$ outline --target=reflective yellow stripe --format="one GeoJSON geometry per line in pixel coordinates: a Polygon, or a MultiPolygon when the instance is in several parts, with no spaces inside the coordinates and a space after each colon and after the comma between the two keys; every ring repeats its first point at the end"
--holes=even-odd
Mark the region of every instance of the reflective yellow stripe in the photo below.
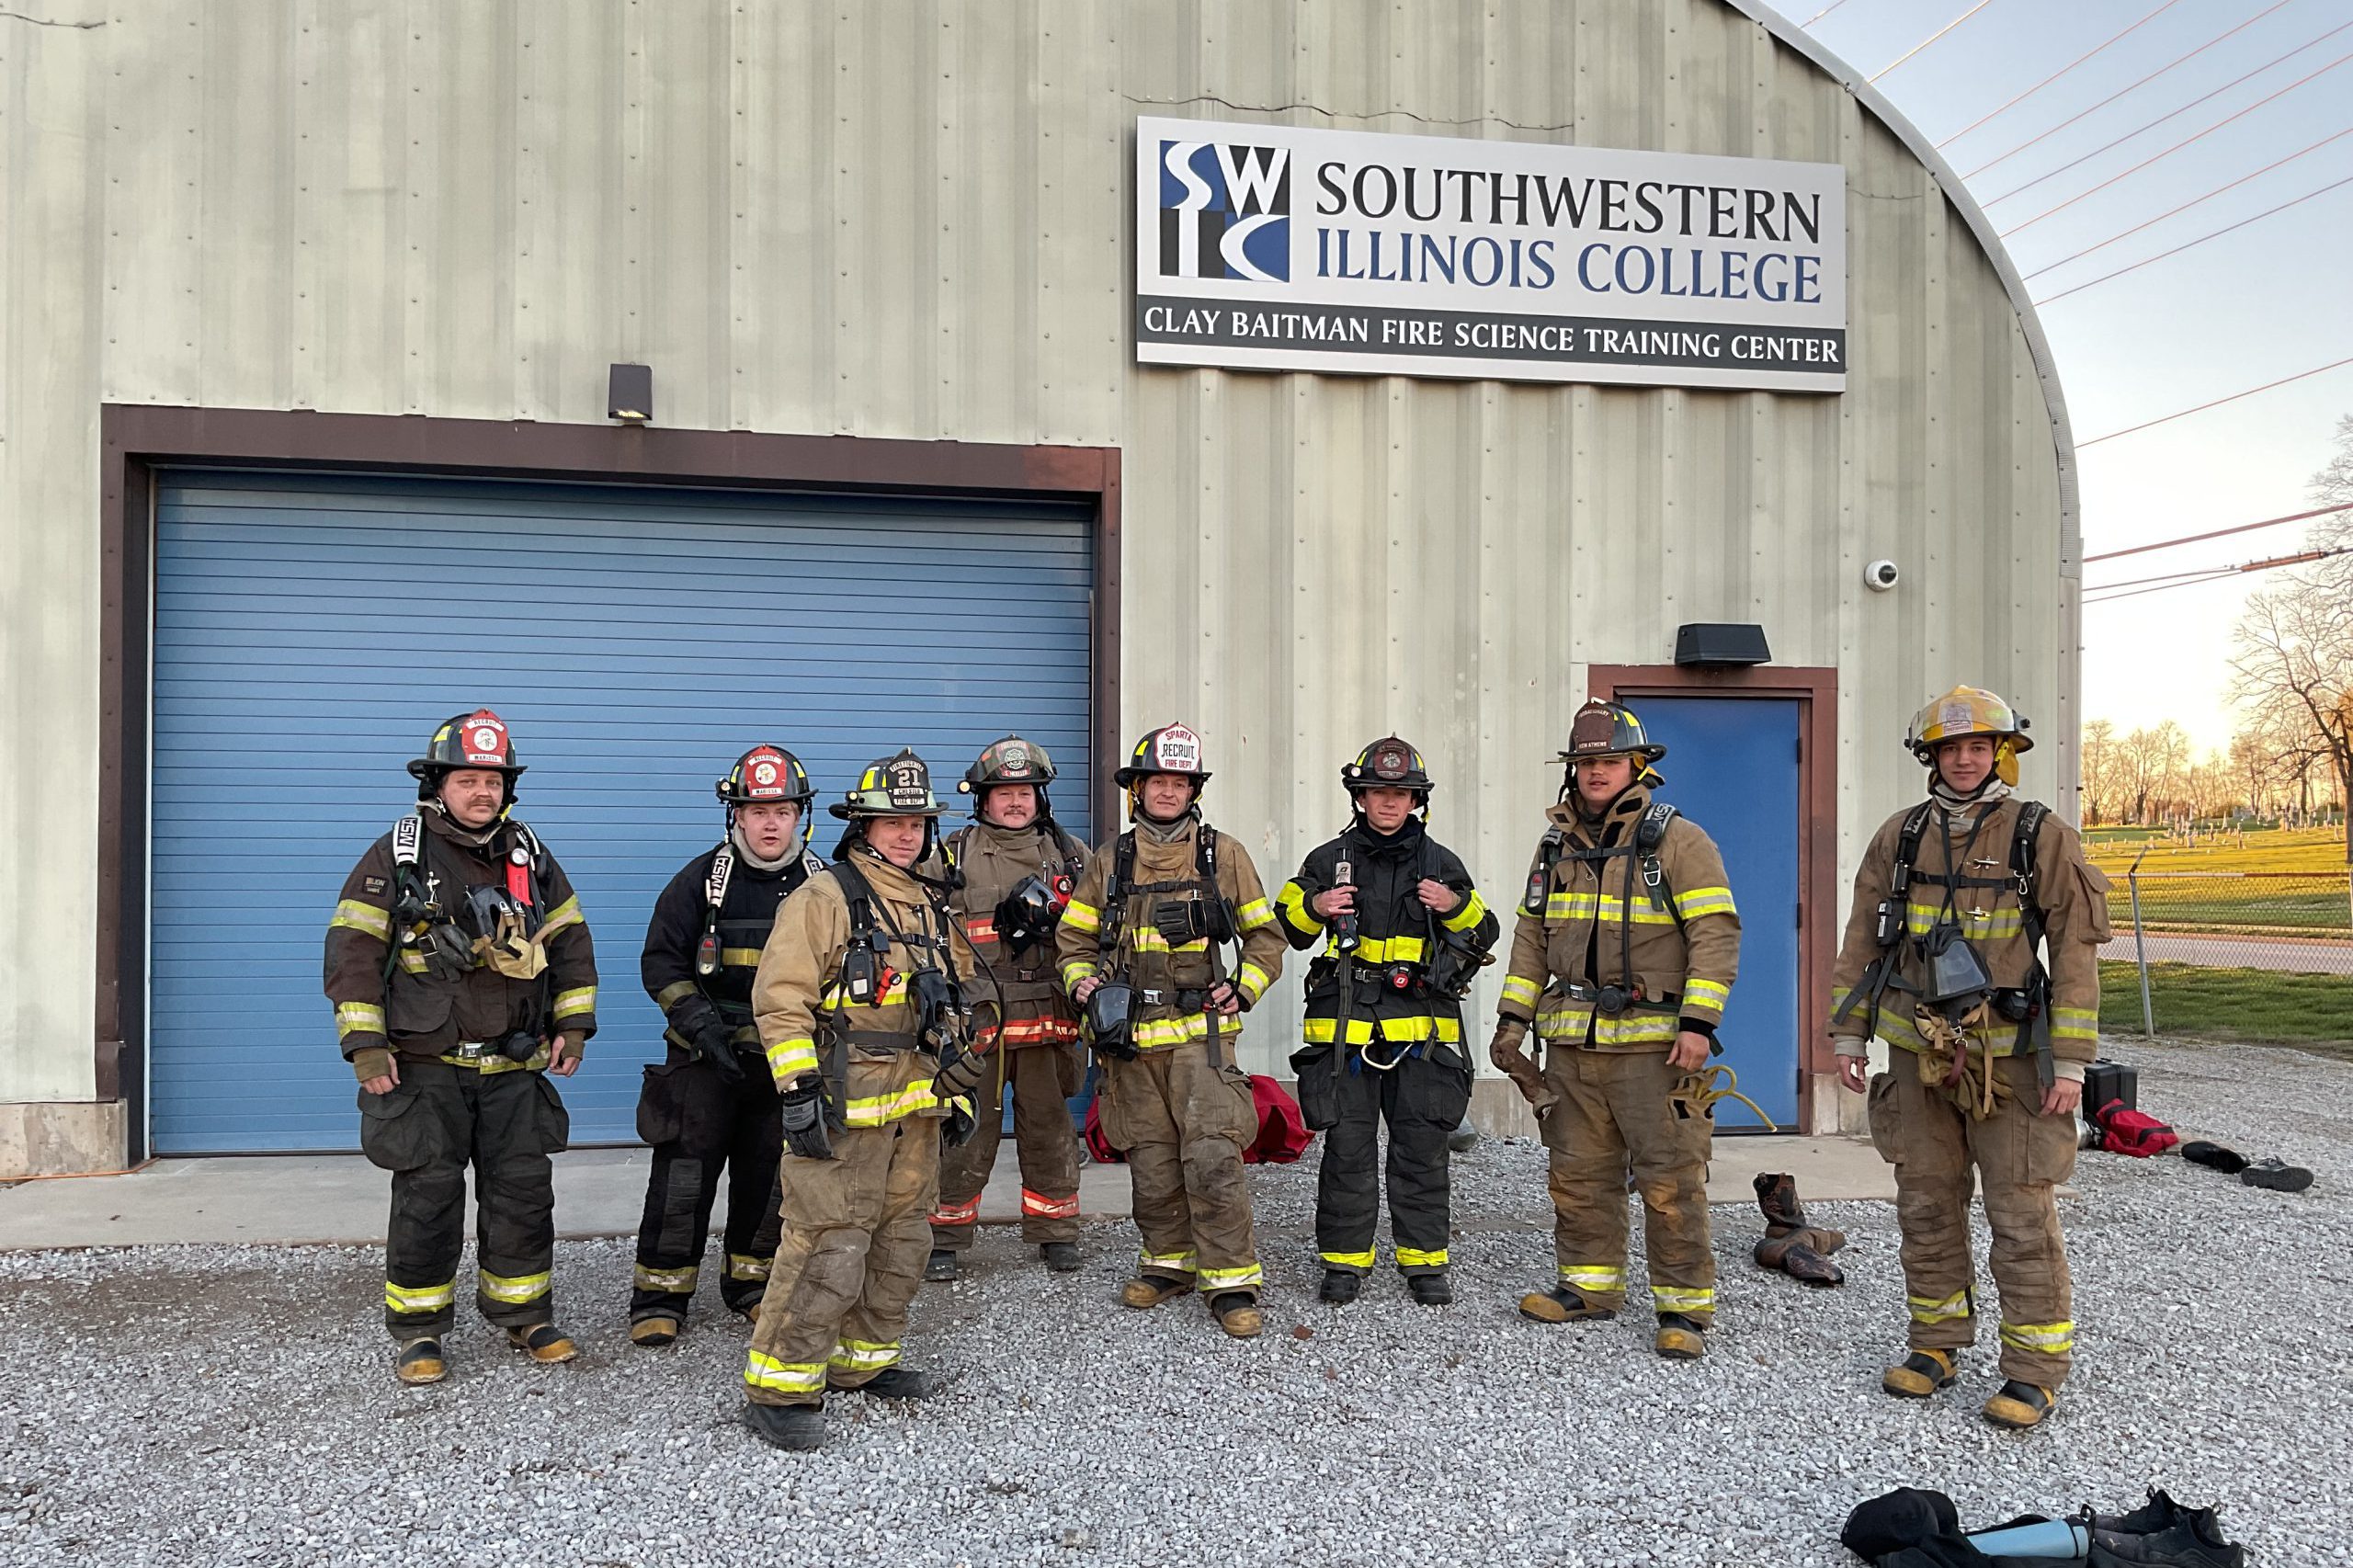
{"type": "Polygon", "coordinates": [[[1195,1270],[1196,1254],[1190,1250],[1180,1254],[1155,1255],[1146,1252],[1140,1252],[1139,1270],[1154,1270],[1162,1272],[1179,1272],[1189,1274],[1195,1270]]]}
{"type": "MultiPolygon", "coordinates": [[[[1424,1016],[1372,1019],[1351,1017],[1347,1032],[1348,1043],[1364,1046],[1375,1040],[1377,1026],[1381,1037],[1391,1041],[1423,1041],[1435,1038],[1444,1043],[1459,1043],[1461,1038],[1461,1025],[1458,1018],[1424,1016]]],[[[1302,1040],[1311,1043],[1329,1043],[1336,1038],[1336,1018],[1310,1017],[1302,1021],[1302,1040]]]]}
{"type": "MultiPolygon", "coordinates": [[[[1195,1011],[1171,1017],[1142,1021],[1132,1025],[1131,1039],[1139,1050],[1163,1049],[1207,1038],[1209,1022],[1205,1013],[1195,1011]]],[[[1215,1020],[1220,1036],[1239,1033],[1243,1027],[1242,1018],[1220,1014],[1215,1020]]]]}
{"type": "Polygon", "coordinates": [[[890,1365],[901,1358],[901,1342],[870,1342],[844,1339],[838,1341],[830,1359],[831,1367],[847,1370],[877,1369],[890,1365]]]}
{"type": "Polygon", "coordinates": [[[921,1079],[909,1084],[904,1088],[883,1095],[851,1098],[846,1102],[846,1124],[853,1128],[883,1126],[938,1105],[931,1079],[921,1079]]]}
{"type": "Polygon", "coordinates": [[[1707,886],[1677,892],[1674,896],[1675,906],[1687,920],[1708,915],[1735,915],[1737,911],[1730,889],[1721,886],[1707,886]]]}
{"type": "Polygon", "coordinates": [[[1394,1253],[1396,1262],[1402,1267],[1440,1267],[1448,1266],[1449,1259],[1449,1250],[1442,1248],[1431,1251],[1398,1246],[1394,1253]]]}
{"type": "Polygon", "coordinates": [[[1445,929],[1459,932],[1469,928],[1478,923],[1487,913],[1487,907],[1475,889],[1470,892],[1461,909],[1444,918],[1440,923],[1445,929]]]}
{"type": "Polygon", "coordinates": [[[556,994],[552,1007],[552,1017],[559,1021],[594,1012],[597,988],[594,984],[585,986],[573,988],[556,994]]]}
{"type": "Polygon", "coordinates": [[[823,994],[822,1007],[829,1013],[841,1013],[854,1006],[871,1010],[905,1004],[907,1000],[908,976],[905,972],[894,971],[874,1001],[863,1004],[850,1004],[845,989],[838,982],[829,984],[823,994]]]}
{"type": "Polygon", "coordinates": [[[425,974],[427,970],[426,960],[422,955],[404,948],[399,954],[400,966],[404,971],[414,974],[425,974]]]}
{"type": "Polygon", "coordinates": [[[2096,1010],[2066,1007],[2053,1007],[2052,1029],[2053,1039],[2084,1040],[2097,1040],[2098,1016],[2096,1010]]]}
{"type": "Polygon", "coordinates": [[[563,927],[584,923],[585,918],[575,896],[567,898],[550,912],[540,927],[539,936],[543,939],[563,927]]]}
{"type": "Polygon", "coordinates": [[[1079,982],[1095,974],[1097,968],[1096,961],[1090,959],[1081,958],[1073,960],[1062,966],[1061,974],[1065,990],[1074,989],[1079,982]]]}
{"type": "Polygon", "coordinates": [[[1423,959],[1427,943],[1422,937],[1400,935],[1386,938],[1361,938],[1354,955],[1363,962],[1375,965],[1392,962],[1415,962],[1423,959]]]}
{"type": "Polygon", "coordinates": [[[2006,1321],[2000,1324],[1999,1336],[2004,1345],[2022,1350],[2055,1354],[2071,1353],[2073,1345],[2072,1320],[2044,1324],[2014,1324],[2006,1321]]]}
{"type": "Polygon", "coordinates": [[[765,1047],[765,1054],[775,1080],[781,1085],[789,1084],[797,1076],[818,1072],[819,1064],[813,1040],[807,1037],[791,1037],[765,1047]]]}
{"type": "Polygon", "coordinates": [[[513,1304],[528,1303],[546,1294],[550,1290],[551,1275],[547,1272],[520,1277],[501,1277],[481,1269],[478,1273],[478,1288],[482,1294],[494,1301],[513,1304]]]}
{"type": "Polygon", "coordinates": [[[1196,1272],[1197,1286],[1204,1291],[1237,1289],[1262,1285],[1264,1278],[1261,1267],[1254,1263],[1241,1267],[1220,1269],[1200,1269],[1196,1272]]]}
{"type": "MultiPolygon", "coordinates": [[[[1544,918],[1549,921],[1589,921],[1597,919],[1609,922],[1625,923],[1625,901],[1618,895],[1586,892],[1552,892],[1547,899],[1544,918]]],[[[1638,898],[1634,904],[1631,924],[1674,926],[1677,919],[1672,912],[1654,907],[1646,898],[1638,898]]]]}
{"type": "Polygon", "coordinates": [[[1323,929],[1323,923],[1308,906],[1306,894],[1301,884],[1295,880],[1285,884],[1277,897],[1278,908],[1286,924],[1303,936],[1313,937],[1323,929]]]}
{"type": "Polygon", "coordinates": [[[385,1015],[382,1007],[374,1004],[357,1002],[336,1003],[335,1012],[339,1040],[356,1033],[383,1034],[385,1030],[385,1015]]]}
{"type": "Polygon", "coordinates": [[[1686,978],[1682,993],[1682,1005],[1687,1011],[1695,1008],[1721,1013],[1728,1003],[1729,986],[1722,983],[1696,976],[1686,978]]]}
{"type": "Polygon", "coordinates": [[[357,900],[338,901],[329,925],[330,929],[340,927],[356,930],[388,943],[391,937],[390,909],[357,900]]]}
{"type": "Polygon", "coordinates": [[[665,1011],[677,1002],[696,993],[699,988],[693,981],[678,981],[664,987],[654,996],[657,1006],[665,1011]]]}
{"type": "Polygon", "coordinates": [[[1097,934],[1100,928],[1100,911],[1094,906],[1074,900],[1066,905],[1062,917],[1062,924],[1083,934],[1097,934]]]}
{"type": "Polygon", "coordinates": [[[1272,977],[1253,962],[1245,960],[1240,967],[1236,981],[1237,984],[1254,1004],[1260,998],[1272,981],[1272,977]]]}
{"type": "Polygon", "coordinates": [[[666,1270],[653,1268],[639,1263],[635,1267],[634,1282],[637,1289],[667,1293],[691,1294],[696,1288],[699,1278],[699,1267],[691,1266],[681,1268],[666,1270]]]}
{"type": "Polygon", "coordinates": [[[1196,954],[1207,952],[1209,943],[1205,937],[1172,946],[1156,927],[1148,925],[1132,928],[1126,935],[1131,950],[1138,952],[1196,954]]]}
{"type": "Polygon", "coordinates": [[[738,1281],[765,1280],[771,1276],[771,1260],[748,1255],[727,1253],[726,1257],[726,1278],[738,1281]]]}
{"type": "Polygon", "coordinates": [[[1506,977],[1502,989],[1502,1001],[1508,1003],[1516,1003],[1533,1009],[1540,991],[1540,982],[1515,975],[1506,977]]]}
{"type": "Polygon", "coordinates": [[[386,1280],[384,1301],[388,1311],[407,1313],[418,1313],[448,1308],[453,1304],[455,1297],[454,1280],[440,1285],[419,1287],[404,1287],[386,1280]]]}
{"type": "Polygon", "coordinates": [[[1687,1313],[1712,1312],[1716,1292],[1711,1288],[1690,1289],[1654,1285],[1651,1287],[1655,1310],[1659,1312],[1687,1313]]]}
{"type": "Polygon", "coordinates": [[[1592,1019],[1592,1040],[1597,1046],[1606,1046],[1672,1042],[1678,1032],[1678,1021],[1674,1014],[1649,1012],[1624,1015],[1615,1017],[1594,1017],[1592,1006],[1561,999],[1538,1013],[1537,1030],[1546,1040],[1585,1040],[1587,1019],[1592,1019]]]}
{"type": "Polygon", "coordinates": [[[1623,1267],[1572,1265],[1562,1264],[1557,1270],[1563,1282],[1585,1294],[1611,1294],[1623,1293],[1625,1279],[1623,1267]]]}
{"type": "Polygon", "coordinates": [[[1325,1251],[1318,1255],[1327,1267],[1342,1269],[1351,1268],[1370,1269],[1375,1262],[1375,1252],[1370,1248],[1360,1252],[1347,1253],[1325,1251]]]}
{"type": "MultiPolygon", "coordinates": [[[[1975,910],[1968,905],[1966,891],[1957,896],[1951,917],[1966,936],[1972,937],[1991,937],[2023,935],[2022,913],[2016,909],[1975,910]]],[[[1913,936],[1925,936],[1947,918],[1943,904],[1912,903],[1907,904],[1906,926],[1913,936]]]]}
{"type": "Polygon", "coordinates": [[[749,1352],[744,1379],[749,1387],[788,1392],[808,1392],[823,1390],[826,1369],[823,1362],[787,1363],[755,1349],[749,1352]]]}
{"type": "Polygon", "coordinates": [[[452,1053],[440,1055],[438,1060],[453,1066],[475,1071],[483,1075],[494,1075],[509,1072],[527,1070],[543,1070],[549,1063],[551,1053],[543,1044],[529,1059],[519,1062],[496,1051],[472,1058],[452,1053]]]}
{"type": "Polygon", "coordinates": [[[721,961],[725,966],[744,968],[756,968],[760,961],[763,949],[756,948],[726,948],[722,949],[721,961]]]}
{"type": "Polygon", "coordinates": [[[1274,915],[1267,899],[1260,897],[1250,901],[1238,908],[1235,913],[1236,923],[1240,930],[1245,933],[1254,931],[1273,922],[1274,915]]]}
{"type": "Polygon", "coordinates": [[[1940,1301],[1915,1296],[1906,1298],[1911,1320],[1924,1324],[1968,1318],[1972,1314],[1969,1293],[1965,1290],[1940,1301]]]}

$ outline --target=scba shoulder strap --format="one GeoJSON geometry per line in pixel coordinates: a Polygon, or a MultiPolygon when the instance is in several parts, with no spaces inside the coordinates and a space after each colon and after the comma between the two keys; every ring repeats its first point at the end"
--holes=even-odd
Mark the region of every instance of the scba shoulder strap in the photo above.
{"type": "Polygon", "coordinates": [[[1540,841],[1537,867],[1532,871],[1520,907],[1525,914],[1540,917],[1544,912],[1554,872],[1563,858],[1602,862],[1631,855],[1640,862],[1642,879],[1654,906],[1672,914],[1679,929],[1685,924],[1656,854],[1679,811],[1674,804],[1653,801],[1638,820],[1629,843],[1606,848],[1569,851],[1563,831],[1556,826],[1548,828],[1540,841]]]}

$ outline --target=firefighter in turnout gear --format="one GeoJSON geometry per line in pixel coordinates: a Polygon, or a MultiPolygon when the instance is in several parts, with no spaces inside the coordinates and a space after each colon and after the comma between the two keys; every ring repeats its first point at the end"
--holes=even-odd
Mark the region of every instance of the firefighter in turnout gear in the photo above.
{"type": "Polygon", "coordinates": [[[1006,1093],[1013,1096],[1023,1240],[1037,1246],[1047,1267],[1061,1273],[1079,1268],[1077,1139],[1066,1106],[1084,1082],[1077,1020],[1054,979],[1054,931],[1087,851],[1054,822],[1046,790],[1056,771],[1044,748],[1010,734],[985,747],[959,787],[975,797],[973,822],[947,839],[943,849],[955,873],[954,909],[979,962],[974,1051],[990,1062],[973,1095],[974,1137],[944,1157],[926,1278],[950,1281],[959,1273],[959,1255],[972,1244],[981,1196],[998,1152],[1006,1093]]]}
{"type": "Polygon", "coordinates": [[[1103,1133],[1129,1157],[1142,1250],[1138,1273],[1122,1290],[1124,1305],[1145,1310],[1198,1287],[1226,1334],[1245,1338],[1260,1333],[1263,1273],[1256,1254],[1244,1151],[1259,1131],[1251,1084],[1233,1058],[1244,1011],[1257,1002],[1279,973],[1285,942],[1247,852],[1202,821],[1198,800],[1209,774],[1198,734],[1179,723],[1148,732],[1114,778],[1128,792],[1131,828],[1092,853],[1057,931],[1056,960],[1100,1064],[1097,1089],[1103,1133]],[[1238,943],[1239,964],[1229,971],[1223,949],[1238,943]]]}
{"type": "Polygon", "coordinates": [[[1741,927],[1717,846],[1697,825],[1649,797],[1665,748],[1649,741],[1637,716],[1618,703],[1592,701],[1574,717],[1560,801],[1550,812],[1522,899],[1490,1058],[1535,1106],[1550,1156],[1559,1283],[1521,1301],[1522,1314],[1547,1323],[1613,1317],[1625,1300],[1628,1172],[1642,1198],[1657,1354],[1674,1360],[1700,1357],[1716,1302],[1704,1178],[1711,1141],[1710,1055],[1736,970],[1741,927]],[[1520,1050],[1531,1020],[1545,1052],[1540,1074],[1520,1050]]]}
{"type": "Polygon", "coordinates": [[[2017,756],[2030,747],[2025,722],[1994,692],[1961,686],[1930,703],[1915,720],[1906,744],[1929,770],[1928,799],[1891,817],[1873,836],[1862,864],[1834,980],[1832,1035],[1846,1085],[1867,1094],[1873,1142],[1894,1168],[1910,1324],[1908,1357],[1884,1372],[1882,1387],[1898,1397],[1925,1398],[1956,1381],[1958,1352],[1975,1342],[1977,1307],[1969,1213],[1972,1186],[1980,1187],[1992,1237],[1988,1261],[1999,1291],[2002,1386],[1983,1409],[2000,1426],[2030,1427],[2047,1415],[2069,1370],[2073,1341],[2071,1282],[2052,1191],[2075,1168],[2076,1111],[2086,1066],[2097,1053],[2099,945],[2110,936],[2104,876],[2086,863],[2077,834],[2040,804],[2016,796],[2017,756]],[[1874,1034],[1891,1045],[1889,1071],[1867,1078],[1867,1051],[1874,1034]]]}
{"type": "Polygon", "coordinates": [[[642,957],[642,983],[665,1016],[666,1060],[646,1065],[637,1112],[637,1131],[654,1150],[630,1304],[630,1339],[642,1346],[667,1346],[680,1334],[699,1275],[712,1210],[723,1174],[729,1190],[721,1299],[736,1312],[752,1315],[765,1289],[780,1224],[775,1187],[782,1148],[777,1096],[753,1022],[751,994],[761,953],[782,901],[824,865],[807,848],[813,789],[800,761],[781,747],[762,744],[745,753],[714,789],[725,807],[722,842],[682,866],[655,902],[642,957]]]}
{"type": "Polygon", "coordinates": [[[764,1441],[786,1449],[816,1449],[824,1440],[823,1401],[827,1388],[918,1401],[935,1392],[928,1375],[902,1365],[902,1339],[926,1256],[947,1107],[934,1087],[942,1067],[962,1060],[968,1021],[958,974],[970,971],[972,957],[939,884],[916,873],[935,847],[938,805],[923,759],[905,750],[870,765],[831,812],[848,823],[829,866],[784,900],[762,953],[752,992],[756,1025],[779,1096],[785,1152],[780,1169],[781,1232],[747,1356],[745,1421],[764,1441]]]}
{"type": "Polygon", "coordinates": [[[361,1147],[372,1163],[392,1173],[385,1290],[385,1324],[398,1345],[394,1371],[403,1383],[435,1383],[445,1374],[442,1339],[453,1324],[470,1164],[478,1191],[476,1309],[536,1362],[569,1361],[575,1346],[553,1323],[551,1153],[567,1145],[569,1117],[548,1074],[571,1075],[595,1027],[596,971],[590,934],[565,873],[530,829],[510,816],[521,766],[505,723],[486,708],[449,720],[408,768],[417,781],[417,807],[368,850],[347,879],[324,938],[324,990],[333,1004],[341,1050],[360,1081],[361,1147]]]}
{"type": "Polygon", "coordinates": [[[1499,927],[1458,857],[1430,837],[1426,824],[1431,782],[1420,754],[1400,737],[1373,741],[1341,773],[1355,811],[1341,835],[1312,851],[1276,901],[1283,931],[1295,949],[1325,944],[1308,972],[1302,1049],[1290,1058],[1307,1125],[1327,1132],[1319,1179],[1316,1239],[1325,1271],[1321,1299],[1335,1305],[1352,1301],[1372,1267],[1381,1187],[1376,1158],[1381,1123],[1388,1123],[1387,1182],[1395,1259],[1416,1302],[1449,1304],[1449,1135],[1463,1118],[1471,1093],[1472,1065],[1463,1040],[1461,1001],[1495,944],[1499,927]]]}

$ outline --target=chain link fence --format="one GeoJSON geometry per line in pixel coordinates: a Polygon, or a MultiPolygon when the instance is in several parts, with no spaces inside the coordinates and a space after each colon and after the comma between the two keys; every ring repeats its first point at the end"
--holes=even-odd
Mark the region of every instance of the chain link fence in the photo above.
{"type": "Polygon", "coordinates": [[[2211,971],[2268,975],[2332,977],[2347,983],[2320,987],[2325,1006],[2343,1008],[2343,1034],[2353,1037],[2353,875],[2345,870],[2318,872],[2209,869],[2145,869],[2138,858],[2110,889],[2110,916],[2116,937],[2101,951],[2104,960],[2133,964],[2138,971],[2141,1027],[2149,1033],[2167,1024],[2163,985],[2152,989],[2152,971],[2211,971]]]}

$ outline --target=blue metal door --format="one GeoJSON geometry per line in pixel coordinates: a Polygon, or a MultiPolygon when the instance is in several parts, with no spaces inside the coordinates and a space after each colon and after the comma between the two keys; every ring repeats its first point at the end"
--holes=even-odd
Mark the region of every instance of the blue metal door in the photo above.
{"type": "MultiPolygon", "coordinates": [[[[1785,1130],[1795,1131],[1799,1091],[1800,705],[1795,699],[1654,697],[1627,699],[1652,735],[1670,749],[1659,770],[1668,782],[1656,797],[1672,803],[1711,835],[1722,851],[1743,926],[1738,978],[1720,1032],[1724,1063],[1736,1073],[1740,1087],[1785,1130]]],[[[1755,1124],[1746,1108],[1728,1100],[1718,1107],[1720,1129],[1733,1132],[1755,1124]]]]}
{"type": "Polygon", "coordinates": [[[775,740],[801,756],[819,791],[816,846],[826,853],[838,825],[821,810],[870,758],[910,743],[930,761],[944,798],[982,744],[1011,730],[1040,741],[1063,770],[1055,808],[1072,832],[1086,836],[1092,519],[1083,509],[1044,504],[796,496],[602,486],[182,471],[160,487],[155,555],[150,1051],[153,1147],[163,1153],[356,1147],[355,1078],[338,1055],[320,979],[324,927],[352,863],[415,800],[404,766],[445,718],[486,703],[508,720],[525,764],[517,814],[535,826],[574,881],[597,944],[600,1032],[564,1090],[578,1142],[631,1141],[640,1065],[661,1055],[658,1015],[639,983],[639,952],[654,897],[680,864],[717,841],[722,819],[711,785],[751,743],[775,740]]]}

